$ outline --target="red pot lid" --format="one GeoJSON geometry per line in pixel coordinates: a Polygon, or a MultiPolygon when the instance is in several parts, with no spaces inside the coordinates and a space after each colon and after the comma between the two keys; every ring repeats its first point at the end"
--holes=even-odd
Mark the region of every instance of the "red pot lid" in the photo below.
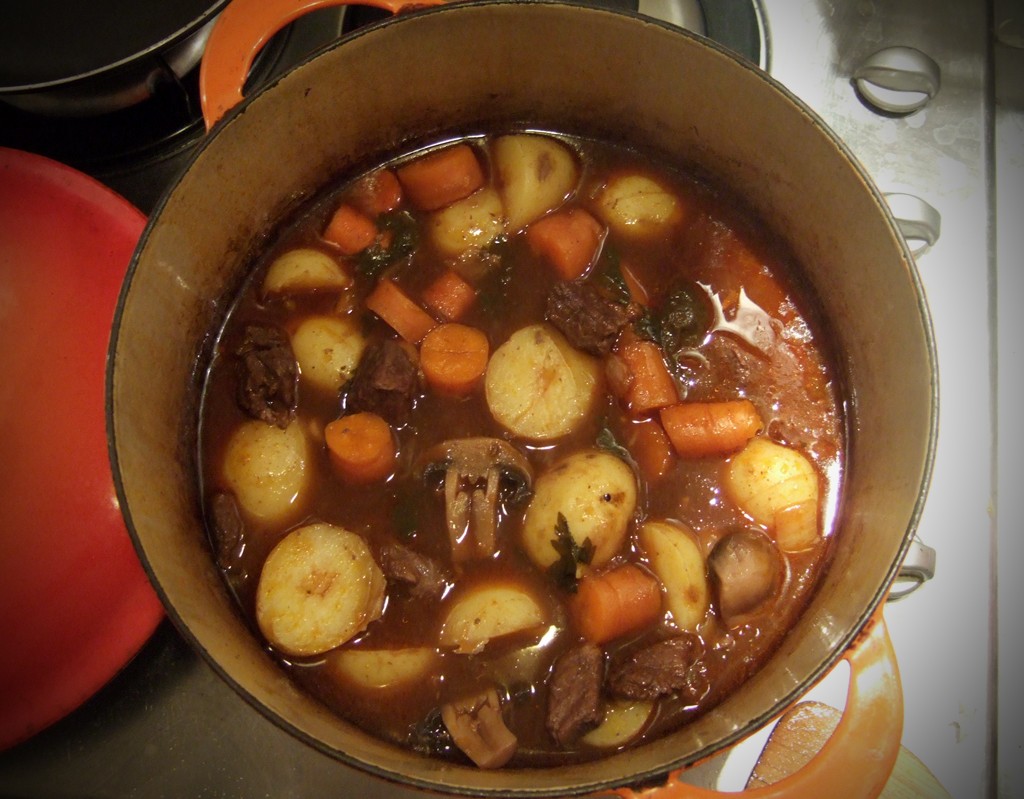
{"type": "Polygon", "coordinates": [[[106,348],[120,285],[146,219],[124,199],[87,176],[52,160],[0,147],[0,346],[3,350],[0,387],[0,642],[0,750],[21,741],[75,709],[113,677],[149,637],[164,613],[136,555],[119,510],[107,452],[104,405],[106,348]]]}

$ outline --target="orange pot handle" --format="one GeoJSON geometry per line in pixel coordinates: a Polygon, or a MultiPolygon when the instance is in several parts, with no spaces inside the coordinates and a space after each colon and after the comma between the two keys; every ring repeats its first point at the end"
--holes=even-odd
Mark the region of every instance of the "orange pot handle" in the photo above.
{"type": "Polygon", "coordinates": [[[257,54],[277,32],[306,13],[323,8],[353,4],[374,6],[395,14],[442,3],[446,0],[232,0],[219,15],[206,45],[200,69],[200,94],[203,117],[208,131],[229,110],[242,101],[242,88],[257,54]]]}
{"type": "Polygon", "coordinates": [[[846,706],[839,724],[821,751],[800,770],[774,784],[742,792],[720,792],[686,784],[679,779],[680,771],[671,772],[664,786],[639,792],[626,788],[611,792],[626,799],[803,799],[834,797],[841,799],[876,799],[885,787],[898,758],[903,726],[903,696],[895,653],[884,621],[879,610],[844,655],[850,667],[850,680],[846,706]]]}

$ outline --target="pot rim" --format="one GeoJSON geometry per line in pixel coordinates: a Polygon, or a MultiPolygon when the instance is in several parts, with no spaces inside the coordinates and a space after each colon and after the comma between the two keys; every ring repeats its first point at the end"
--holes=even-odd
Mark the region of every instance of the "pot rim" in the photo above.
{"type": "MultiPolygon", "coordinates": [[[[252,93],[225,114],[198,145],[187,164],[160,198],[149,218],[130,263],[116,305],[107,357],[106,404],[108,448],[116,491],[129,532],[144,567],[176,628],[214,671],[249,704],[277,726],[322,753],[349,766],[396,784],[464,796],[500,795],[512,797],[552,796],[551,788],[482,788],[460,784],[454,785],[394,771],[355,757],[327,744],[276,713],[238,681],[209,652],[169,600],[164,588],[158,583],[133,520],[121,473],[114,423],[114,367],[124,308],[143,251],[169,200],[201,154],[261,96],[274,90],[288,75],[321,56],[377,30],[401,24],[408,18],[440,14],[453,14],[486,6],[537,6],[568,7],[579,13],[623,17],[679,35],[728,59],[778,93],[795,108],[836,148],[870,193],[906,260],[923,328],[924,343],[928,358],[930,411],[920,484],[897,555],[886,571],[885,578],[850,629],[794,690],[747,722],[745,726],[677,760],[616,778],[558,787],[558,795],[581,795],[628,785],[648,784],[661,780],[672,770],[690,767],[734,745],[775,718],[828,673],[858,637],[886,597],[918,527],[932,477],[938,430],[939,404],[938,362],[931,318],[922,282],[912,255],[880,190],[847,144],[803,101],[767,72],[718,43],[672,25],[634,12],[597,7],[573,0],[468,0],[456,4],[419,9],[411,14],[392,17],[350,33],[309,55],[294,67],[252,93]]],[[[552,767],[539,770],[555,773],[568,767],[552,767]]]]}

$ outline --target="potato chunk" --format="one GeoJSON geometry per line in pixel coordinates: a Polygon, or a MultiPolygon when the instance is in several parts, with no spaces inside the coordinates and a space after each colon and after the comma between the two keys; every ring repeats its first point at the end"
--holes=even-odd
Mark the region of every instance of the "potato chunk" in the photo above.
{"type": "Polygon", "coordinates": [[[590,566],[598,567],[610,560],[622,547],[637,503],[637,482],[632,469],[619,458],[607,452],[594,449],[572,454],[558,463],[535,482],[535,492],[525,516],[522,541],[525,551],[536,565],[545,569],[558,559],[558,551],[553,544],[558,536],[559,515],[563,516],[574,542],[582,547],[588,538],[594,550],[590,566]]]}
{"type": "Polygon", "coordinates": [[[274,294],[310,292],[321,290],[341,290],[353,285],[352,277],[336,260],[323,251],[311,248],[298,248],[286,252],[276,258],[267,271],[262,285],[263,295],[274,294]]]}
{"type": "Polygon", "coordinates": [[[544,610],[529,592],[518,586],[507,584],[484,583],[457,594],[453,599],[444,619],[438,640],[442,647],[451,648],[462,654],[471,654],[481,651],[491,640],[515,633],[541,628],[546,622],[544,610]]]}
{"type": "Polygon", "coordinates": [[[327,666],[333,674],[347,680],[360,688],[370,690],[384,690],[427,680],[433,674],[440,660],[440,655],[435,649],[427,647],[409,647],[397,649],[337,649],[327,655],[327,666]]]}
{"type": "Polygon", "coordinates": [[[818,477],[813,465],[802,453],[761,436],[751,440],[744,449],[733,457],[727,465],[724,476],[724,485],[729,495],[746,514],[772,534],[783,551],[795,551],[812,545],[819,538],[818,502],[819,494],[818,477]]]}
{"type": "Polygon", "coordinates": [[[343,644],[382,614],[386,581],[364,540],[357,534],[331,524],[311,524],[292,531],[275,546],[264,563],[256,593],[256,617],[261,631],[273,646],[291,655],[306,656],[322,653],[343,644]]]}
{"type": "Polygon", "coordinates": [[[498,189],[502,199],[510,233],[518,232],[540,217],[564,203],[574,192],[579,179],[579,169],[575,158],[570,149],[553,137],[531,134],[514,134],[500,137],[494,141],[491,151],[498,189]]]}
{"type": "Polygon", "coordinates": [[[559,331],[546,324],[535,324],[517,330],[493,353],[485,375],[485,391],[489,409],[497,421],[516,436],[539,441],[556,439],[573,431],[591,412],[601,389],[602,373],[599,361],[573,348],[559,331]]]}
{"type": "Polygon", "coordinates": [[[455,257],[471,249],[486,247],[505,232],[505,221],[503,205],[497,191],[491,187],[484,187],[464,199],[458,201],[433,214],[427,225],[430,238],[441,253],[450,257],[455,257]]]}
{"type": "Polygon", "coordinates": [[[291,336],[291,346],[299,364],[302,376],[316,386],[327,391],[338,392],[351,377],[362,355],[366,342],[356,322],[350,317],[319,315],[304,319],[291,336]]]}
{"type": "Polygon", "coordinates": [[[283,429],[255,420],[244,423],[237,428],[228,442],[222,468],[225,481],[244,512],[265,523],[281,523],[294,517],[301,508],[301,503],[308,484],[309,445],[301,424],[293,422],[283,429]]]}
{"type": "Polygon", "coordinates": [[[630,237],[645,237],[658,234],[682,220],[684,207],[676,195],[648,176],[637,174],[624,174],[611,179],[597,196],[597,209],[599,214],[613,232],[630,237]]]}
{"type": "Polygon", "coordinates": [[[600,724],[582,737],[582,741],[589,745],[601,748],[616,748],[623,745],[637,736],[643,729],[654,709],[654,702],[649,700],[635,700],[616,698],[608,701],[604,709],[604,717],[600,724]]]}
{"type": "Polygon", "coordinates": [[[706,616],[709,606],[710,591],[704,556],[691,531],[680,524],[663,521],[649,521],[638,530],[638,540],[652,570],[663,585],[668,613],[675,626],[682,631],[694,632],[706,616]]]}

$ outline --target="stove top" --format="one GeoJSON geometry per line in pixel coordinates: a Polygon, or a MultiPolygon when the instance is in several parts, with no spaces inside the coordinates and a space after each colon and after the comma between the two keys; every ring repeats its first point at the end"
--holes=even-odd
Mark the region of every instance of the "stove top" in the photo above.
{"type": "MultiPolygon", "coordinates": [[[[914,248],[935,327],[940,373],[940,432],[931,490],[918,533],[939,554],[935,578],[885,612],[901,669],[906,710],[903,742],[957,799],[1024,791],[1019,734],[1012,719],[1024,716],[1012,671],[996,661],[1024,668],[1020,632],[1005,607],[1021,593],[1003,561],[1008,552],[1024,563],[1024,544],[1006,534],[1011,511],[1024,512],[1008,476],[1021,459],[999,431],[994,376],[1002,370],[999,398],[1017,403],[1016,375],[1000,357],[1001,343],[1022,340],[1019,313],[996,283],[1019,288],[1019,273],[999,274],[996,254],[1021,252],[1019,219],[998,228],[1016,239],[995,241],[996,217],[1022,200],[1004,183],[997,205],[994,162],[1024,174],[1020,93],[997,109],[993,49],[1020,75],[1021,4],[929,0],[871,3],[850,0],[719,0],[639,0],[639,11],[714,37],[768,71],[808,104],[841,136],[887,196],[914,248]],[[993,45],[988,32],[1000,28],[1005,45],[993,45]],[[996,511],[996,485],[1006,498],[996,511]]],[[[306,796],[340,790],[344,795],[406,799],[423,796],[355,772],[293,739],[239,699],[165,622],[135,660],[93,699],[63,721],[0,757],[0,794],[119,796],[306,796]]],[[[202,129],[189,121],[143,170],[81,152],[82,166],[147,211],[186,159],[202,129]]],[[[694,784],[739,791],[768,734],[767,730],[685,775],[694,784]]],[[[270,72],[375,15],[364,9],[317,17],[270,72]]],[[[845,666],[840,666],[806,697],[842,707],[846,685],[845,666]]],[[[8,144],[14,125],[0,108],[0,144],[8,144]]],[[[33,149],[43,139],[22,131],[22,149],[33,149]]]]}

